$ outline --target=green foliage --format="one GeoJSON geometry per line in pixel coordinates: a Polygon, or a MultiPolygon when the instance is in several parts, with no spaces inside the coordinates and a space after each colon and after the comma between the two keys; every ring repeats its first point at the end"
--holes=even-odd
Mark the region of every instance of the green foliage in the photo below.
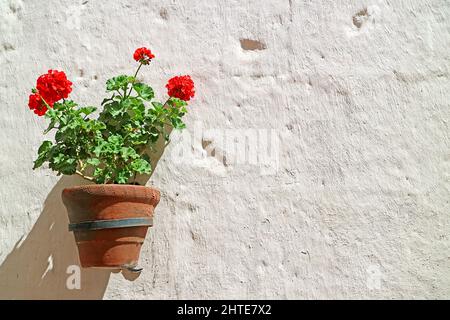
{"type": "Polygon", "coordinates": [[[143,83],[134,83],[133,86],[133,88],[141,98],[147,101],[149,101],[154,97],[154,93],[152,88],[147,85],[143,83]]]}
{"type": "Polygon", "coordinates": [[[122,89],[123,90],[127,89],[129,84],[134,82],[135,81],[135,77],[123,75],[122,75],[109,79],[106,83],[106,87],[107,91],[118,91],[122,89]]]}
{"type": "Polygon", "coordinates": [[[115,183],[122,184],[133,183],[137,175],[151,173],[152,169],[147,151],[153,147],[161,136],[168,142],[169,136],[166,128],[184,129],[185,125],[182,118],[186,112],[186,102],[175,98],[170,98],[163,104],[154,100],[154,91],[150,86],[137,81],[135,76],[120,75],[106,81],[106,91],[113,95],[103,100],[101,111],[96,119],[90,117],[98,109],[92,106],[80,107],[71,100],[55,103],[53,108],[48,110],[45,116],[50,122],[44,133],[56,130],[54,142],[47,140],[43,142],[38,151],[38,156],[34,163],[34,170],[47,162],[50,168],[60,174],[70,175],[76,173],[96,183],[115,183]]]}

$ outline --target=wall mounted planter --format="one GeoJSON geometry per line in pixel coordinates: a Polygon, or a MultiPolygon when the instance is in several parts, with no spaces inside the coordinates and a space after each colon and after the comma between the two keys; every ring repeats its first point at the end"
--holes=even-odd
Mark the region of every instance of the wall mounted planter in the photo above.
{"type": "Polygon", "coordinates": [[[74,232],[75,239],[77,244],[81,266],[85,268],[93,267],[104,268],[126,268],[133,271],[137,265],[141,247],[149,227],[153,225],[152,221],[154,209],[160,200],[160,193],[157,189],[143,186],[108,184],[100,184],[71,187],[64,189],[62,193],[63,202],[67,209],[69,216],[69,230],[74,232]]]}

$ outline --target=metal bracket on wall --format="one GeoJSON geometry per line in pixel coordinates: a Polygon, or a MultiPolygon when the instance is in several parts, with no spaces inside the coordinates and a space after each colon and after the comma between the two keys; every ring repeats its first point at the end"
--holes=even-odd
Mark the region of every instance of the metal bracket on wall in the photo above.
{"type": "Polygon", "coordinates": [[[122,270],[125,269],[133,273],[135,273],[140,274],[143,269],[142,267],[138,267],[137,265],[123,265],[122,268],[122,270]]]}

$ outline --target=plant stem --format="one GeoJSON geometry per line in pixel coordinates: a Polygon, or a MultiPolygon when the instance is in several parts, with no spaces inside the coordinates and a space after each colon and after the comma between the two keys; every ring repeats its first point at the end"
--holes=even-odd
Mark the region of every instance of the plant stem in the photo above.
{"type": "Polygon", "coordinates": [[[81,172],[84,171],[85,165],[82,161],[83,160],[78,160],[78,163],[80,167],[80,170],[81,172]]]}
{"type": "Polygon", "coordinates": [[[163,107],[167,105],[166,104],[171,100],[171,97],[169,97],[163,105],[163,107]]]}
{"type": "MultiPolygon", "coordinates": [[[[140,63],[139,66],[136,71],[134,75],[134,78],[136,78],[143,64],[144,63],[140,63]]],[[[125,92],[125,97],[129,97],[131,94],[133,88],[132,84],[129,92],[127,96],[125,92]]]]}
{"type": "Polygon", "coordinates": [[[76,170],[76,174],[80,175],[82,177],[87,180],[92,181],[94,181],[94,178],[89,176],[84,175],[82,172],[83,170],[84,172],[85,164],[80,160],[78,160],[79,166],[80,166],[80,170],[76,170]]]}
{"type": "Polygon", "coordinates": [[[76,171],[75,173],[85,179],[89,181],[94,181],[94,179],[95,178],[91,177],[85,175],[81,172],[77,170],[76,171]]]}
{"type": "Polygon", "coordinates": [[[138,73],[139,72],[141,67],[142,67],[143,64],[141,62],[135,73],[134,78],[136,78],[138,73]]]}

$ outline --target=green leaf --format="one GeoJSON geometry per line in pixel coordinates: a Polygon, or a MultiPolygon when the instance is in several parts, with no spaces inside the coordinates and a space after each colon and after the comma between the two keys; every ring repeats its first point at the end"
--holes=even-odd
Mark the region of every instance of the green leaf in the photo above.
{"type": "Polygon", "coordinates": [[[177,107],[182,107],[187,105],[187,102],[183,100],[176,98],[172,97],[171,99],[170,97],[169,103],[173,106],[179,108],[177,107]]]}
{"type": "Polygon", "coordinates": [[[105,111],[112,115],[111,116],[115,117],[119,115],[123,112],[123,108],[122,106],[119,102],[115,101],[111,103],[110,103],[105,106],[105,111]]]}
{"type": "Polygon", "coordinates": [[[151,167],[149,162],[141,158],[134,160],[131,164],[131,168],[135,171],[141,174],[146,173],[150,173],[151,171],[151,167]]]}
{"type": "Polygon", "coordinates": [[[58,168],[58,171],[66,175],[71,175],[75,173],[76,171],[77,166],[76,159],[70,158],[66,158],[61,164],[58,168]]]}
{"type": "Polygon", "coordinates": [[[45,140],[41,145],[38,150],[38,157],[34,162],[33,170],[34,169],[35,169],[41,166],[42,166],[43,163],[49,159],[47,159],[48,157],[49,151],[51,150],[53,145],[51,141],[45,140]]]}
{"type": "Polygon", "coordinates": [[[108,142],[105,146],[108,152],[114,153],[115,154],[119,153],[123,143],[123,138],[119,135],[112,135],[108,138],[108,142]]]}
{"type": "Polygon", "coordinates": [[[98,144],[98,145],[94,147],[93,152],[98,158],[103,151],[104,147],[106,144],[107,143],[103,141],[98,144]]]}
{"type": "Polygon", "coordinates": [[[122,157],[124,160],[128,160],[129,158],[133,158],[133,159],[137,157],[138,156],[136,152],[133,148],[129,147],[122,147],[120,152],[122,157]]]}
{"type": "Polygon", "coordinates": [[[41,145],[38,150],[38,154],[40,155],[48,152],[52,146],[52,142],[47,140],[45,141],[41,144],[41,145]]]}
{"type": "Polygon", "coordinates": [[[100,168],[96,168],[94,171],[94,174],[93,174],[95,178],[97,178],[103,175],[104,169],[100,168]]]}
{"type": "Polygon", "coordinates": [[[108,142],[111,144],[118,145],[122,143],[123,142],[123,138],[119,135],[112,135],[108,138],[108,142]]]}
{"type": "Polygon", "coordinates": [[[77,164],[76,159],[70,156],[60,152],[54,158],[50,160],[50,167],[58,172],[66,175],[70,175],[75,173],[77,166],[77,164]]]}
{"type": "Polygon", "coordinates": [[[125,107],[126,111],[129,116],[131,121],[133,122],[129,124],[133,124],[138,127],[139,127],[143,124],[139,121],[142,121],[145,115],[145,107],[142,101],[142,100],[135,98],[127,98],[123,103],[125,107]]]}
{"type": "Polygon", "coordinates": [[[55,102],[54,108],[58,108],[58,105],[61,105],[62,108],[61,109],[67,110],[74,109],[77,105],[74,101],[70,100],[66,100],[62,103],[61,103],[56,104],[55,102]]]}
{"type": "Polygon", "coordinates": [[[82,118],[76,117],[78,118],[74,118],[70,119],[70,120],[67,125],[69,129],[76,129],[81,126],[83,125],[84,121],[82,118]]]}
{"type": "Polygon", "coordinates": [[[106,87],[107,91],[113,91],[127,88],[129,83],[133,83],[135,80],[135,78],[131,76],[121,75],[118,76],[110,79],[106,81],[106,87]]]}
{"type": "Polygon", "coordinates": [[[120,184],[126,184],[131,176],[132,176],[132,172],[130,170],[124,169],[122,170],[116,170],[116,176],[115,181],[120,184]]]}
{"type": "Polygon", "coordinates": [[[158,102],[152,102],[153,108],[154,106],[154,111],[162,111],[164,106],[163,105],[162,103],[158,102]]]}
{"type": "Polygon", "coordinates": [[[92,106],[86,106],[88,107],[83,107],[78,110],[78,112],[84,114],[84,115],[88,115],[92,113],[97,110],[97,108],[92,106]]]}
{"type": "Polygon", "coordinates": [[[143,83],[134,83],[133,85],[133,89],[137,92],[138,96],[147,101],[149,101],[154,97],[154,93],[153,89],[149,86],[143,83]]]}
{"type": "Polygon", "coordinates": [[[108,170],[99,168],[96,168],[93,175],[96,183],[97,183],[101,184],[106,182],[111,178],[111,174],[108,170]]]}
{"type": "Polygon", "coordinates": [[[95,158],[90,158],[86,160],[86,163],[93,166],[97,166],[102,162],[99,159],[95,158]]]}
{"type": "Polygon", "coordinates": [[[55,125],[57,121],[58,120],[54,118],[52,119],[51,120],[51,121],[49,125],[45,131],[42,133],[46,134],[51,130],[55,128],[55,125]]]}
{"type": "Polygon", "coordinates": [[[53,163],[58,164],[62,163],[64,160],[64,155],[63,153],[62,153],[57,154],[53,159],[53,163]]]}
{"type": "Polygon", "coordinates": [[[176,118],[172,118],[171,121],[172,124],[175,129],[184,129],[186,126],[182,120],[181,118],[177,117],[176,118]]]}
{"type": "Polygon", "coordinates": [[[154,101],[153,103],[152,101],[152,105],[156,108],[162,108],[163,106],[163,104],[159,102],[154,101]]]}
{"type": "Polygon", "coordinates": [[[86,129],[89,131],[93,131],[102,130],[106,128],[106,124],[100,121],[94,120],[89,120],[86,125],[86,129]]]}

